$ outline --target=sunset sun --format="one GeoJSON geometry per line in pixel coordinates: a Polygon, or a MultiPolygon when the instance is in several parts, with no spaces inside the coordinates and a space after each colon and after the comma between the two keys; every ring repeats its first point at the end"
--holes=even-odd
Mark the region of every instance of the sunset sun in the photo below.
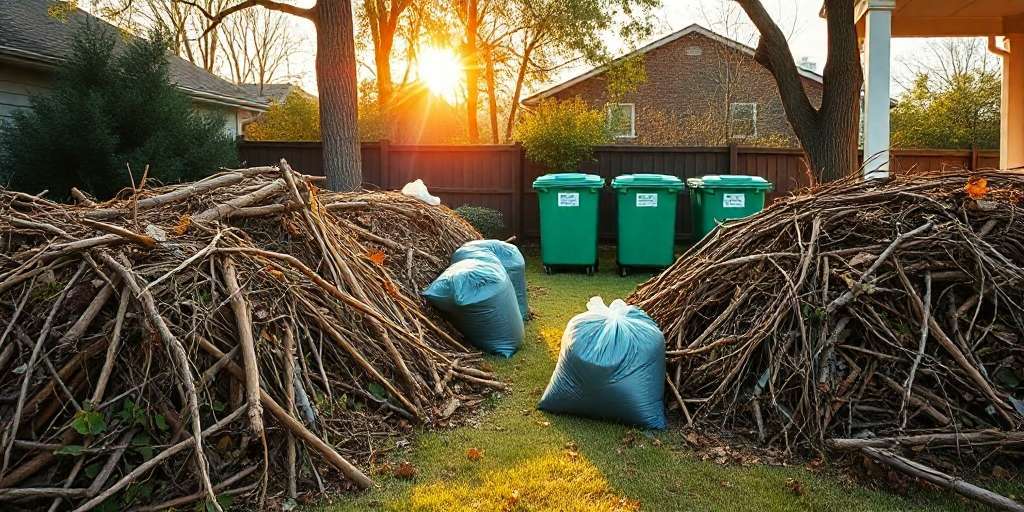
{"type": "Polygon", "coordinates": [[[430,92],[442,98],[451,103],[455,103],[462,73],[462,65],[460,59],[451,49],[430,47],[422,51],[419,57],[419,67],[418,72],[420,79],[430,92]]]}

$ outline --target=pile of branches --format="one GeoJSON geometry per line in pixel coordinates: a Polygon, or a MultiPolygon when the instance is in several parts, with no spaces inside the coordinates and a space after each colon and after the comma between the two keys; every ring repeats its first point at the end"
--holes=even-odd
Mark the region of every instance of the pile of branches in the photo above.
{"type": "Polygon", "coordinates": [[[76,191],[77,205],[58,204],[41,197],[0,189],[0,330],[0,508],[156,510],[197,506],[220,510],[233,496],[261,507],[302,495],[372,485],[361,467],[395,444],[393,437],[418,424],[430,426],[454,421],[501,383],[480,368],[481,356],[431,313],[414,291],[442,270],[455,247],[480,235],[448,209],[419,203],[394,193],[321,194],[316,178],[293,172],[283,160],[281,166],[228,170],[193,183],[147,189],[142,183],[101,205],[76,191]]]}
{"type": "Polygon", "coordinates": [[[395,257],[385,259],[385,265],[394,275],[403,276],[402,284],[409,284],[407,291],[416,296],[438,276],[449,264],[452,253],[468,240],[481,238],[476,229],[453,211],[445,207],[425,208],[421,200],[390,191],[363,191],[343,194],[339,199],[351,203],[373,204],[374,208],[370,210],[363,208],[340,208],[334,211],[335,216],[348,222],[347,226],[354,227],[360,237],[373,246],[394,253],[395,257]]]}
{"type": "Polygon", "coordinates": [[[1024,347],[1020,341],[1024,328],[1024,171],[946,172],[920,172],[883,183],[850,179],[786,198],[754,217],[724,224],[665,271],[639,287],[629,300],[654,317],[666,335],[670,397],[690,424],[698,422],[745,436],[786,452],[910,448],[949,468],[993,454],[1019,456],[1024,440],[1024,347]]]}

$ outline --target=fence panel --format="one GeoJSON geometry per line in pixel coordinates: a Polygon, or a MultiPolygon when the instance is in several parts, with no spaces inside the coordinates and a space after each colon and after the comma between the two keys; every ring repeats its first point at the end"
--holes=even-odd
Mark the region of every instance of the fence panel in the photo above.
{"type": "MultiPolygon", "coordinates": [[[[520,145],[393,145],[382,141],[362,144],[363,180],[366,188],[397,189],[418,177],[451,208],[471,204],[497,209],[504,215],[509,233],[533,239],[539,235],[539,211],[532,183],[535,178],[550,171],[526,160],[520,145]]],[[[610,182],[615,176],[631,173],[657,173],[674,175],[684,180],[708,174],[750,174],[764,177],[776,186],[768,196],[768,202],[808,185],[809,177],[802,151],[794,149],[739,147],[600,146],[595,148],[593,160],[580,165],[580,171],[598,174],[610,182]]],[[[239,159],[250,165],[274,164],[284,157],[296,169],[309,174],[324,175],[319,142],[243,142],[239,144],[239,159]]],[[[998,152],[963,150],[895,150],[891,167],[894,171],[933,170],[952,168],[993,168],[998,166],[998,152]]],[[[599,223],[601,236],[606,240],[614,237],[617,213],[614,191],[607,186],[602,192],[599,223]]],[[[678,225],[680,238],[689,238],[692,232],[689,197],[685,191],[679,196],[678,225]]]]}

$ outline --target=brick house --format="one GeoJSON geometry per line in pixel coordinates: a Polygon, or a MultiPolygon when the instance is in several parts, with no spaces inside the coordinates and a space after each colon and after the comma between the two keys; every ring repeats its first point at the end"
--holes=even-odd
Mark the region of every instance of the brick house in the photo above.
{"type": "MultiPolygon", "coordinates": [[[[522,103],[527,108],[537,105],[542,100],[552,98],[561,100],[580,97],[593,106],[609,111],[609,126],[619,144],[679,145],[694,146],[736,143],[756,145],[797,146],[794,133],[787,120],[775,82],[769,71],[753,59],[754,49],[694,24],[621,57],[607,65],[601,66],[524,99],[522,103]],[[647,79],[632,91],[613,99],[609,97],[608,70],[631,59],[641,59],[647,79]]],[[[816,107],[820,105],[822,90],[822,76],[801,66],[800,73],[805,90],[816,107]]]]}

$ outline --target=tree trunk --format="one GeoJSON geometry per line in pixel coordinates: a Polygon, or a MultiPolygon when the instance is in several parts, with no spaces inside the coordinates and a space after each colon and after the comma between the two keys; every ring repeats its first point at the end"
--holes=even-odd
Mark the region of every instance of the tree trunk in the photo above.
{"type": "Polygon", "coordinates": [[[859,167],[857,155],[859,136],[859,94],[863,80],[856,32],[853,17],[853,3],[849,0],[826,0],[824,7],[827,14],[828,38],[828,51],[827,62],[823,71],[823,95],[820,109],[815,109],[808,98],[787,41],[783,33],[770,17],[759,0],[737,0],[761,34],[754,58],[769,70],[775,78],[787,117],[806,154],[812,174],[818,182],[830,182],[855,172],[859,167]]]}
{"type": "Polygon", "coordinates": [[[316,70],[319,93],[320,117],[323,164],[329,190],[348,191],[359,189],[362,179],[357,120],[357,91],[352,9],[350,0],[319,0],[316,6],[317,51],[316,60],[316,70]]]}
{"type": "Polygon", "coordinates": [[[530,61],[530,57],[535,46],[536,38],[525,46],[519,68],[510,104],[510,110],[506,126],[505,135],[506,140],[511,141],[513,137],[513,132],[523,86],[530,61]]]}
{"type": "Polygon", "coordinates": [[[499,144],[499,135],[497,105],[497,95],[495,79],[495,68],[493,48],[487,48],[485,56],[485,78],[487,90],[488,102],[488,108],[491,136],[491,140],[493,144],[499,144]]]}
{"type": "Polygon", "coordinates": [[[467,98],[466,102],[467,114],[467,127],[469,142],[473,144],[479,143],[478,110],[478,100],[479,92],[478,88],[479,76],[479,51],[477,43],[478,13],[478,0],[468,0],[466,8],[465,33],[465,45],[464,54],[467,60],[465,68],[467,98]]]}

